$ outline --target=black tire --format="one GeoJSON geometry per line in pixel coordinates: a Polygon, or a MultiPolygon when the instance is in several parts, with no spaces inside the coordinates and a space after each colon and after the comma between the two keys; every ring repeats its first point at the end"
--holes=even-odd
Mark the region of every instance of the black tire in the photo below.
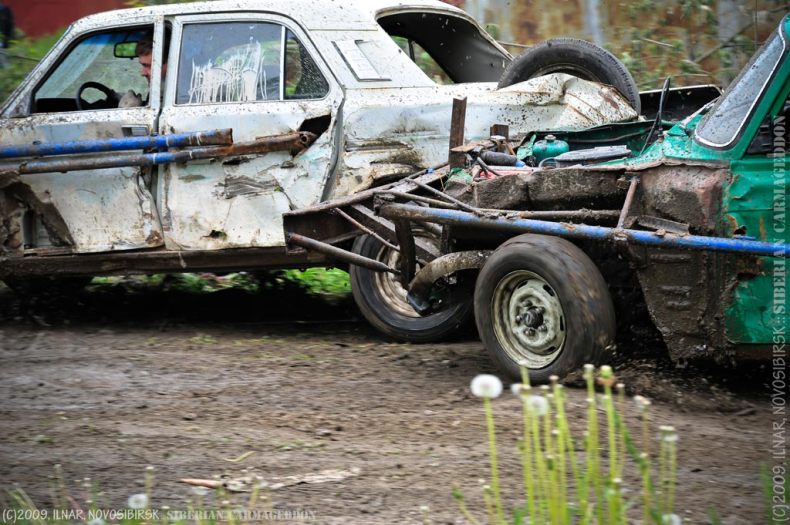
{"type": "Polygon", "coordinates": [[[478,276],[474,295],[475,313],[479,334],[492,359],[501,370],[514,379],[520,378],[520,361],[528,362],[530,380],[538,383],[547,381],[552,374],[562,377],[588,363],[599,363],[613,346],[616,333],[614,308],[606,283],[592,260],[577,246],[561,238],[527,234],[511,239],[496,250],[489,258],[478,276]]]}
{"type": "Polygon", "coordinates": [[[566,73],[587,80],[607,84],[617,89],[630,103],[640,115],[641,105],[638,88],[631,74],[622,62],[610,52],[590,42],[571,38],[557,38],[544,41],[530,48],[511,62],[504,72],[498,84],[499,89],[536,77],[553,73],[566,73]]]}
{"type": "MultiPolygon", "coordinates": [[[[426,316],[419,316],[405,300],[405,291],[393,275],[376,272],[352,264],[349,271],[353,296],[362,315],[379,331],[397,340],[416,343],[428,343],[447,339],[460,328],[470,323],[473,311],[472,299],[454,304],[426,316]]],[[[392,252],[373,237],[365,235],[357,238],[353,246],[354,253],[396,265],[397,254],[392,252]]]]}

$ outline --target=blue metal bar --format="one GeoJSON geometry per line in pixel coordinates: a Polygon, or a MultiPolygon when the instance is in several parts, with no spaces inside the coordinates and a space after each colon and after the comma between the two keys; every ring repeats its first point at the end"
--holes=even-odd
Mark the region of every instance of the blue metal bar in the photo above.
{"type": "Polygon", "coordinates": [[[75,141],[26,145],[0,146],[0,159],[10,158],[89,153],[157,148],[200,146],[218,146],[233,144],[232,129],[215,130],[165,135],[137,137],[131,137],[96,140],[75,141]]]}
{"type": "Polygon", "coordinates": [[[217,146],[199,147],[177,151],[170,151],[150,153],[126,153],[110,152],[104,155],[88,155],[77,157],[60,157],[21,161],[19,165],[0,169],[0,177],[39,173],[63,173],[73,171],[137,166],[146,167],[170,163],[183,163],[195,160],[264,153],[274,151],[292,151],[307,148],[317,136],[308,132],[296,132],[288,134],[262,137],[251,142],[239,143],[226,146],[217,146]]]}
{"type": "Polygon", "coordinates": [[[470,213],[446,209],[435,209],[399,204],[387,204],[380,208],[379,213],[383,218],[404,218],[460,226],[518,233],[536,233],[564,237],[613,241],[668,248],[677,248],[738,253],[777,257],[788,257],[790,253],[790,245],[782,242],[771,243],[751,240],[690,235],[683,236],[667,233],[662,235],[646,231],[544,221],[528,219],[482,218],[470,213]]]}

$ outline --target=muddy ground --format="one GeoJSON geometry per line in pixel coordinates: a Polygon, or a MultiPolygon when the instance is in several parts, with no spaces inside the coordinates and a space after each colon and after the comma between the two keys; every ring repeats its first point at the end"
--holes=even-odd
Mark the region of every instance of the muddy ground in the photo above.
{"type": "MultiPolygon", "coordinates": [[[[85,292],[70,301],[21,302],[0,284],[0,474],[5,490],[17,484],[43,509],[52,508],[50,488],[56,464],[61,464],[70,494],[81,506],[90,497],[77,481],[87,477],[100,486],[99,505],[103,508],[123,508],[129,495],[141,492],[146,466],[154,466],[156,483],[152,505],[179,508],[195,494],[178,479],[257,476],[285,486],[269,492],[273,508],[314,516],[313,523],[422,523],[421,506],[429,506],[433,523],[465,523],[450,493],[455,484],[465,492],[470,508],[482,518],[480,479],[487,477],[487,447],[481,403],[467,392],[470,379],[479,372],[494,372],[491,363],[472,334],[450,343],[421,346],[388,342],[361,321],[350,300],[331,305],[302,293],[251,295],[236,289],[197,296],[165,289],[133,293],[122,289],[85,292]],[[330,482],[295,484],[295,477],[328,470],[338,477],[330,482]]],[[[653,398],[653,425],[672,424],[680,430],[678,512],[686,523],[708,523],[709,509],[714,508],[726,525],[764,523],[759,468],[770,447],[769,397],[764,381],[769,375],[758,367],[725,370],[718,368],[676,370],[657,349],[633,346],[617,365],[631,392],[653,398]]],[[[519,401],[507,394],[494,402],[500,434],[501,466],[509,502],[516,500],[521,475],[514,448],[519,426],[519,401]]],[[[571,384],[569,391],[574,426],[583,423],[584,392],[571,384]]],[[[628,422],[636,428],[635,411],[629,404],[628,422]]]]}

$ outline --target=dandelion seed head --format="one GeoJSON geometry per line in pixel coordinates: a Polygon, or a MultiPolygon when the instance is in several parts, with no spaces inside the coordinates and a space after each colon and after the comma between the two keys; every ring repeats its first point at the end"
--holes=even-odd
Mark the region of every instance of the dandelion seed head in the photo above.
{"type": "Polygon", "coordinates": [[[522,395],[523,387],[524,385],[520,383],[514,383],[510,386],[512,394],[518,396],[522,395]]]}
{"type": "Polygon", "coordinates": [[[430,509],[430,507],[426,505],[423,505],[419,507],[420,511],[424,513],[428,512],[430,509]]]}
{"type": "Polygon", "coordinates": [[[477,397],[491,399],[499,397],[501,395],[503,387],[501,380],[497,377],[489,374],[480,374],[473,379],[470,386],[472,393],[477,397]]]}
{"type": "Polygon", "coordinates": [[[673,513],[674,514],[666,514],[662,515],[662,525],[682,525],[682,520],[678,515],[673,513]]]}
{"type": "Polygon", "coordinates": [[[148,472],[153,472],[155,470],[154,466],[148,465],[145,470],[148,472]]]}
{"type": "Polygon", "coordinates": [[[106,523],[102,518],[98,517],[95,518],[87,522],[87,525],[106,525],[106,523]]]}
{"type": "Polygon", "coordinates": [[[611,367],[612,366],[605,365],[600,367],[600,375],[601,377],[606,379],[614,377],[613,376],[613,371],[611,367]]]}
{"type": "Polygon", "coordinates": [[[534,413],[539,416],[543,416],[547,414],[549,409],[549,404],[544,396],[536,395],[531,395],[527,400],[528,408],[534,413]]]}
{"type": "Polygon", "coordinates": [[[591,373],[593,372],[595,368],[594,365],[590,364],[585,364],[584,367],[584,372],[587,373],[591,373]]]}
{"type": "Polygon", "coordinates": [[[550,382],[553,383],[557,383],[559,380],[559,376],[557,375],[551,375],[549,378],[550,382]]]}
{"type": "Polygon", "coordinates": [[[549,386],[544,384],[545,385],[541,385],[540,388],[542,391],[547,392],[549,391],[549,386]]]}
{"type": "Polygon", "coordinates": [[[127,501],[127,506],[131,509],[135,510],[139,510],[146,509],[148,505],[148,498],[146,494],[141,493],[130,496],[127,501]]]}

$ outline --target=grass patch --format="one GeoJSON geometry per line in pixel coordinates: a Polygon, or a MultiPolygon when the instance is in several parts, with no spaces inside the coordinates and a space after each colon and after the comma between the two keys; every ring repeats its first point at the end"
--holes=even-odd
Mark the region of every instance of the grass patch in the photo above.
{"type": "Polygon", "coordinates": [[[161,289],[193,294],[212,293],[225,290],[240,290],[250,293],[283,292],[291,291],[317,295],[332,299],[343,299],[348,297],[351,292],[349,276],[345,271],[334,268],[311,268],[306,270],[283,270],[263,271],[254,273],[240,272],[221,275],[206,273],[157,274],[151,275],[116,277],[95,277],[90,285],[92,289],[98,291],[107,291],[120,287],[130,292],[149,291],[153,289],[161,289]]]}

